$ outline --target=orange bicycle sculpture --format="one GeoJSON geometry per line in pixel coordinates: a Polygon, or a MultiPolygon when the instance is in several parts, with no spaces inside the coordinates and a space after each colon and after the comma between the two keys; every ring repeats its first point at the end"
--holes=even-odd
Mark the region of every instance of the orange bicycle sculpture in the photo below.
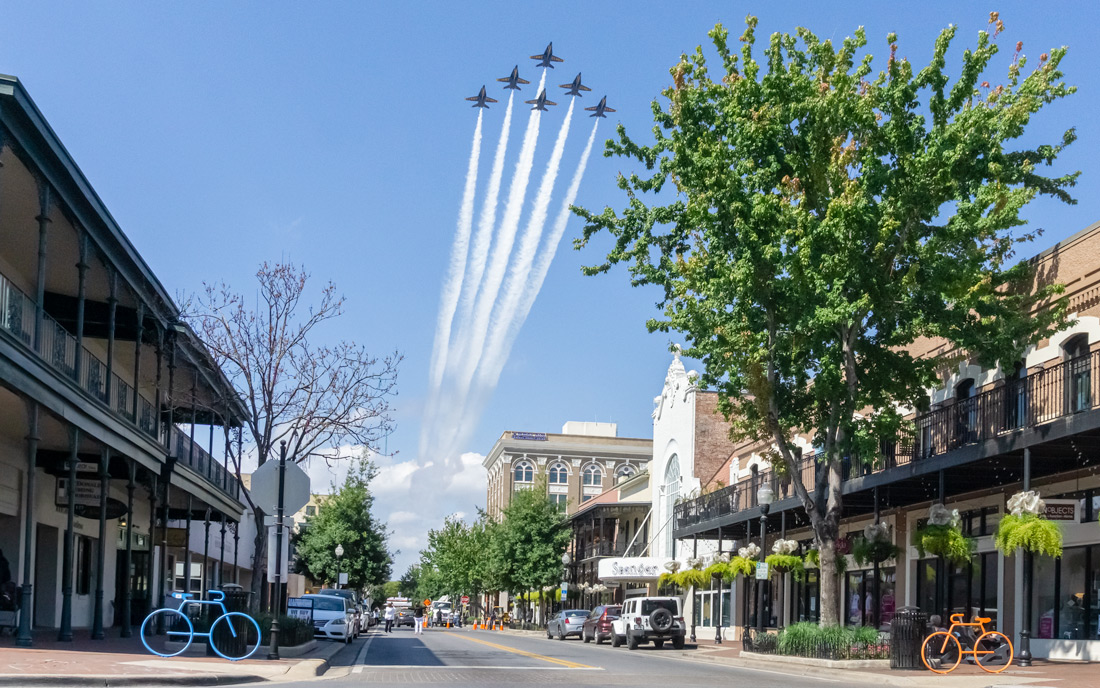
{"type": "Polygon", "coordinates": [[[955,613],[950,616],[951,625],[947,631],[937,631],[927,636],[922,646],[921,653],[922,660],[927,668],[935,673],[946,674],[957,668],[964,655],[971,655],[975,664],[985,671],[991,673],[1000,673],[1011,665],[1013,657],[1013,646],[1008,637],[998,631],[986,631],[984,624],[990,622],[990,617],[976,617],[972,623],[962,622],[963,614],[955,613]],[[964,642],[970,649],[964,650],[964,642]]]}

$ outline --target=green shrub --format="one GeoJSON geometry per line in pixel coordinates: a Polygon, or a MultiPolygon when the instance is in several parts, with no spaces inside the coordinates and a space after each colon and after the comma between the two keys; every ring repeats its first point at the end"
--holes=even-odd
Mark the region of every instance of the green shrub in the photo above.
{"type": "Polygon", "coordinates": [[[951,525],[938,525],[928,524],[914,532],[913,543],[922,558],[928,554],[942,557],[946,560],[960,565],[969,562],[975,547],[974,540],[963,535],[960,529],[951,525]]]}
{"type": "Polygon", "coordinates": [[[1006,556],[1011,556],[1019,548],[1034,554],[1060,558],[1063,550],[1063,534],[1060,525],[1034,514],[1025,512],[1019,516],[1008,514],[1000,522],[994,538],[995,547],[1006,556]]]}
{"type": "MultiPolygon", "coordinates": [[[[295,617],[279,615],[279,644],[286,647],[301,645],[308,642],[314,638],[314,628],[311,624],[295,617]]],[[[261,632],[261,645],[269,645],[273,615],[266,613],[254,616],[259,625],[261,632]]]]}
{"type": "Polygon", "coordinates": [[[820,634],[820,628],[816,623],[808,622],[800,622],[790,625],[781,631],[778,640],[778,650],[780,654],[797,656],[802,655],[811,655],[818,642],[820,634]]]}

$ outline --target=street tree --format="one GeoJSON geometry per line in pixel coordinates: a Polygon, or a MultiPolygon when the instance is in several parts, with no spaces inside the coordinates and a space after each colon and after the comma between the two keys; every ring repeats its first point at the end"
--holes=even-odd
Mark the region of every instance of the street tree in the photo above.
{"type": "MultiPolygon", "coordinates": [[[[312,458],[331,460],[343,458],[338,448],[353,444],[376,452],[379,440],[392,430],[389,401],[396,393],[396,379],[401,356],[397,351],[382,358],[369,354],[363,346],[334,337],[332,325],[342,315],[345,301],[331,281],[323,285],[314,304],[307,303],[309,274],[296,265],[263,263],[256,273],[258,285],[255,303],[223,283],[204,284],[205,289],[190,300],[186,311],[188,320],[240,394],[250,412],[244,422],[247,439],[259,466],[278,455],[280,443],[287,442],[287,461],[300,462],[312,458]]],[[[254,599],[265,605],[266,533],[264,514],[244,491],[255,516],[256,528],[251,584],[254,599]]],[[[240,479],[242,456],[232,458],[236,474],[240,479]]]]}
{"type": "Polygon", "coordinates": [[[443,591],[456,602],[464,594],[470,595],[476,605],[482,593],[489,590],[489,586],[495,582],[489,555],[490,547],[490,521],[482,511],[475,523],[469,524],[456,516],[447,517],[442,528],[430,530],[428,536],[428,546],[422,553],[424,565],[429,566],[436,571],[443,591]]]}
{"type": "Polygon", "coordinates": [[[391,574],[392,558],[387,546],[388,533],[385,524],[376,518],[372,511],[374,499],[369,486],[378,473],[376,467],[365,459],[354,464],[340,487],[334,486],[333,494],[321,501],[315,515],[307,516],[304,526],[292,536],[297,550],[296,570],[316,581],[338,583],[340,571],[348,575],[348,587],[356,590],[384,583],[391,574]],[[335,552],[338,545],[343,547],[343,555],[338,558],[335,552]]]}
{"type": "Polygon", "coordinates": [[[562,572],[561,558],[571,537],[564,514],[548,497],[546,484],[544,479],[529,489],[517,491],[503,511],[501,521],[491,529],[490,565],[497,577],[496,583],[504,590],[515,592],[538,590],[561,581],[562,572]]]}
{"type": "Polygon", "coordinates": [[[877,72],[862,28],[836,45],[805,30],[772,36],[756,60],[756,18],[750,16],[736,52],[721,24],[708,33],[719,58],[715,77],[701,47],[675,64],[664,104],[654,100],[654,144],[639,144],[621,126],[605,153],[636,161],[646,171],[620,175],[618,184],[628,197],[623,211],[574,209],[587,222],[578,249],[606,230],[615,240],[605,262],[584,269],[592,275],[628,262],[633,284],[661,287],[663,317],[648,321],[649,331],[680,332],[705,368],[703,383],[717,390],[734,436],[772,443],[777,469],[798,477],[801,467],[792,432],[814,432],[816,482],[808,488],[793,480],[795,493],[809,516],[821,560],[821,623],[838,623],[836,549],[842,512],[841,461],[846,455],[867,463],[880,460],[880,444],[906,432],[904,408],[918,408],[936,382],[936,361],[910,353],[919,338],[939,338],[986,364],[1014,364],[1023,348],[1050,334],[1064,318],[1063,308],[1035,309],[1061,289],[1034,276],[1028,263],[1014,260],[1016,248],[1039,233],[1025,230],[1021,210],[1039,194],[1068,202],[1078,173],[1048,174],[1045,170],[1076,137],[1072,128],[1054,142],[1019,141],[1040,109],[1074,92],[1059,69],[1065,48],[1045,52],[1030,69],[1018,43],[1003,80],[987,75],[1003,25],[996,14],[950,75],[947,55],[957,30],[952,26],[938,34],[929,64],[919,69],[898,54],[897,35],[887,36],[889,57],[877,72]]]}

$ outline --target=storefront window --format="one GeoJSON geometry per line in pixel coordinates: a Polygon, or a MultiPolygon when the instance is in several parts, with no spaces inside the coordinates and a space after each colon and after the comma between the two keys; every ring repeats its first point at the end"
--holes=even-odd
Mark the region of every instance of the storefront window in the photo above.
{"type": "Polygon", "coordinates": [[[792,585],[793,602],[791,606],[792,616],[791,622],[818,622],[820,618],[819,601],[819,585],[818,570],[807,570],[802,581],[794,581],[792,585]]]}
{"type": "MultiPolygon", "coordinates": [[[[845,612],[847,624],[851,626],[875,626],[874,574],[873,570],[847,572],[846,577],[846,605],[845,612]]],[[[879,569],[879,591],[880,601],[878,605],[879,627],[889,625],[896,610],[895,571],[893,567],[879,569]]]]}
{"type": "Polygon", "coordinates": [[[998,568],[998,555],[994,552],[974,554],[970,563],[962,566],[947,563],[948,577],[946,590],[941,590],[938,584],[938,575],[945,565],[936,558],[920,560],[917,566],[917,583],[918,605],[928,615],[940,615],[942,627],[948,625],[950,613],[961,613],[967,622],[977,616],[989,617],[993,620],[986,627],[996,629],[998,616],[997,582],[998,568]]]}
{"type": "Polygon", "coordinates": [[[1097,639],[1097,589],[1100,583],[1100,546],[1065,548],[1062,558],[1033,557],[1033,631],[1036,638],[1055,638],[1067,640],[1088,639],[1097,639]]]}

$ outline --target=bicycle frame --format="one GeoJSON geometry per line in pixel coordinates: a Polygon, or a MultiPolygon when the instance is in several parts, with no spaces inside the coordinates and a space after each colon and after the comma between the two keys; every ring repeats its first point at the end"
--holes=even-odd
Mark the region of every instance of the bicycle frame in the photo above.
{"type": "MultiPolygon", "coordinates": [[[[172,593],[172,597],[180,602],[175,606],[165,606],[150,613],[141,625],[141,640],[146,649],[153,654],[163,657],[173,657],[185,651],[196,638],[206,638],[208,647],[220,656],[231,661],[237,661],[249,657],[258,649],[262,632],[255,619],[243,612],[229,612],[224,605],[225,595],[222,590],[208,590],[208,594],[211,599],[195,599],[192,593],[172,593]],[[255,645],[245,655],[228,655],[217,647],[213,636],[215,628],[224,620],[232,639],[242,637],[232,620],[237,618],[242,618],[247,621],[246,627],[254,629],[256,640],[255,645]],[[191,620],[185,612],[184,607],[189,604],[211,606],[216,610],[214,619],[207,632],[196,631],[191,620]],[[149,644],[146,633],[146,627],[153,622],[155,617],[163,629],[162,634],[183,645],[174,652],[160,651],[149,644]],[[164,622],[157,615],[175,616],[185,626],[185,630],[172,630],[163,626],[164,622]]],[[[243,636],[246,641],[246,647],[252,644],[247,633],[243,636]]]]}
{"type": "MultiPolygon", "coordinates": [[[[183,614],[183,608],[188,604],[192,604],[214,606],[220,609],[220,616],[229,612],[224,605],[224,592],[219,590],[210,590],[206,593],[211,596],[218,595],[215,599],[208,600],[194,599],[193,593],[172,593],[172,597],[180,600],[179,605],[173,609],[183,614]]],[[[212,633],[208,632],[203,633],[192,630],[185,632],[181,631],[165,631],[169,635],[185,635],[189,634],[193,637],[203,637],[210,638],[212,633]]],[[[237,636],[236,631],[230,623],[229,628],[231,633],[234,638],[237,636]]]]}

